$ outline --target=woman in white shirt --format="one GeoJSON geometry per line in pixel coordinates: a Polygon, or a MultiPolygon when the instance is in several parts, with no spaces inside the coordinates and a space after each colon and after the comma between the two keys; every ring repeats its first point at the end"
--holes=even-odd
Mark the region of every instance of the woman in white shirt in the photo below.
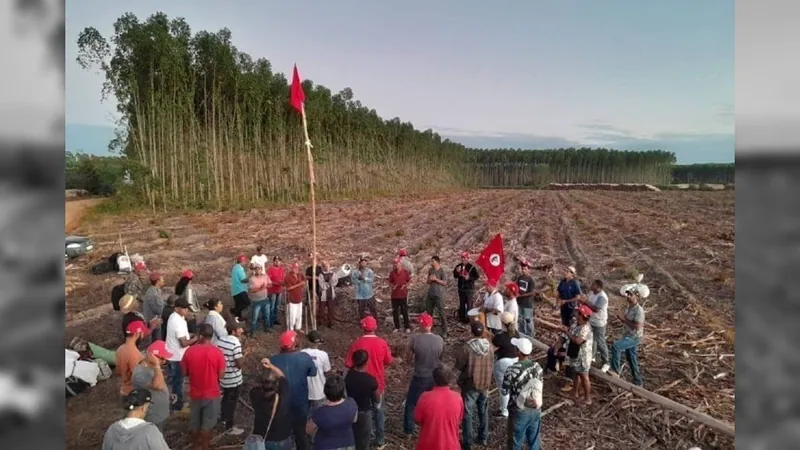
{"type": "Polygon", "coordinates": [[[211,340],[213,345],[217,345],[220,339],[228,335],[226,327],[226,321],[222,316],[223,302],[215,298],[212,298],[203,305],[209,312],[206,316],[204,322],[211,325],[214,331],[214,334],[211,340]]]}
{"type": "Polygon", "coordinates": [[[502,329],[501,315],[504,310],[504,306],[503,299],[495,284],[487,283],[487,290],[481,310],[485,313],[486,321],[486,327],[495,335],[499,333],[502,329]]]}

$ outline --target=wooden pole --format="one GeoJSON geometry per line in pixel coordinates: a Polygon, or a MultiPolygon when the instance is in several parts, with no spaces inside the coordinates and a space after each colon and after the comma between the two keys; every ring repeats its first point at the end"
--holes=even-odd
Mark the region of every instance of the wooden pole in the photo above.
{"type": "Polygon", "coordinates": [[[317,330],[316,317],[316,275],[317,260],[316,237],[316,213],[315,190],[315,176],[312,151],[312,145],[309,136],[307,126],[307,122],[304,105],[304,102],[301,106],[301,114],[307,154],[309,174],[310,196],[311,206],[312,250],[312,283],[311,283],[309,320],[312,330],[317,330]]]}
{"type": "MultiPolygon", "coordinates": [[[[730,437],[735,437],[735,425],[725,421],[719,420],[690,407],[681,404],[616,377],[606,374],[595,368],[591,368],[590,373],[594,376],[608,383],[625,390],[675,412],[683,416],[709,427],[730,437]]],[[[549,346],[535,339],[530,339],[535,347],[544,351],[548,350],[549,346]]]]}

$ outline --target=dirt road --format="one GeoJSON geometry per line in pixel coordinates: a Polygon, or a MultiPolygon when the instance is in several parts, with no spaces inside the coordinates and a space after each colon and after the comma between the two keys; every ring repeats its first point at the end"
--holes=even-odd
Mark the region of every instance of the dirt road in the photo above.
{"type": "Polygon", "coordinates": [[[76,229],[80,224],[81,218],[85,215],[89,208],[94,206],[104,199],[96,199],[91,199],[68,201],[65,202],[65,232],[70,233],[76,229]]]}

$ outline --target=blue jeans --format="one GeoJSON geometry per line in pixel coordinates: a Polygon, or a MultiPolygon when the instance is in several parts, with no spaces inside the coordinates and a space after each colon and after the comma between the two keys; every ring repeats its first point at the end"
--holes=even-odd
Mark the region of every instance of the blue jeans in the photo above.
{"type": "Polygon", "coordinates": [[[385,424],[384,401],[384,393],[380,393],[380,402],[373,402],[372,414],[373,424],[373,429],[376,445],[382,445],[385,440],[385,424]]]}
{"type": "Polygon", "coordinates": [[[252,312],[250,327],[250,333],[255,334],[259,320],[263,317],[264,331],[268,331],[272,326],[271,318],[272,306],[271,308],[269,297],[267,299],[253,302],[251,304],[251,314],[252,312]]]}
{"type": "Polygon", "coordinates": [[[410,382],[405,404],[404,417],[404,431],[407,435],[413,433],[415,427],[414,416],[414,410],[420,397],[423,393],[432,389],[434,385],[433,378],[424,378],[413,376],[410,382]]]}
{"type": "Polygon", "coordinates": [[[643,380],[639,368],[637,350],[640,340],[636,337],[630,336],[626,336],[613,343],[610,350],[611,356],[610,369],[618,374],[620,373],[621,359],[621,353],[624,352],[630,367],[633,383],[638,386],[642,386],[643,380]]]}
{"type": "Polygon", "coordinates": [[[508,449],[518,450],[522,450],[526,442],[528,446],[528,450],[540,450],[541,440],[540,432],[541,424],[541,410],[537,409],[527,408],[523,410],[516,410],[516,408],[510,412],[508,423],[508,449]]]}
{"type": "Polygon", "coordinates": [[[169,361],[168,365],[169,369],[170,383],[170,392],[172,401],[170,407],[171,411],[180,411],[183,407],[183,398],[184,376],[179,361],[169,361]]]}
{"type": "Polygon", "coordinates": [[[268,316],[270,320],[270,326],[274,326],[278,323],[279,309],[283,302],[283,293],[269,293],[267,299],[271,308],[270,315],[268,316]]]}
{"type": "Polygon", "coordinates": [[[282,441],[265,441],[265,450],[293,450],[293,443],[294,445],[293,439],[290,437],[282,441]]]}
{"type": "Polygon", "coordinates": [[[461,393],[464,404],[464,414],[462,422],[463,448],[469,450],[473,442],[472,438],[473,432],[473,416],[477,413],[478,423],[478,430],[477,439],[478,443],[487,443],[489,433],[488,420],[488,400],[487,393],[483,391],[469,390],[461,393]]]}
{"type": "Polygon", "coordinates": [[[519,312],[518,323],[518,328],[519,332],[532,338],[535,338],[534,331],[534,322],[533,318],[534,314],[534,308],[520,308],[519,312]]]}

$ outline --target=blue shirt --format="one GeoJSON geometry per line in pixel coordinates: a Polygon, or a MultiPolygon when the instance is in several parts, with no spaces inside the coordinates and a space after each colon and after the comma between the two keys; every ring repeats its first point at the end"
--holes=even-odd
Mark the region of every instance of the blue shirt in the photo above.
{"type": "Polygon", "coordinates": [[[369,268],[365,268],[363,272],[364,280],[360,280],[359,276],[362,272],[358,270],[354,271],[352,275],[352,280],[355,286],[355,300],[366,300],[370,299],[374,296],[373,287],[374,278],[375,276],[373,270],[369,268]]]}
{"type": "Polygon", "coordinates": [[[358,408],[356,403],[353,398],[346,398],[344,402],[336,406],[325,405],[315,410],[312,414],[311,419],[317,427],[317,432],[314,438],[314,450],[323,450],[347,448],[355,446],[355,440],[352,426],[358,412],[358,408]]]}
{"type": "Polygon", "coordinates": [[[291,394],[290,405],[291,413],[296,419],[306,421],[309,410],[308,385],[307,378],[317,376],[317,369],[311,356],[304,352],[296,351],[290,351],[292,352],[280,353],[270,357],[270,361],[283,372],[287,381],[288,381],[291,394]]]}
{"type": "Polygon", "coordinates": [[[581,294],[581,290],[579,285],[576,279],[568,280],[563,278],[559,283],[557,290],[560,300],[569,300],[574,299],[581,294]]]}
{"type": "Polygon", "coordinates": [[[248,278],[242,265],[238,263],[233,266],[231,278],[231,295],[234,296],[243,292],[247,292],[248,288],[247,283],[242,281],[248,278]]]}

